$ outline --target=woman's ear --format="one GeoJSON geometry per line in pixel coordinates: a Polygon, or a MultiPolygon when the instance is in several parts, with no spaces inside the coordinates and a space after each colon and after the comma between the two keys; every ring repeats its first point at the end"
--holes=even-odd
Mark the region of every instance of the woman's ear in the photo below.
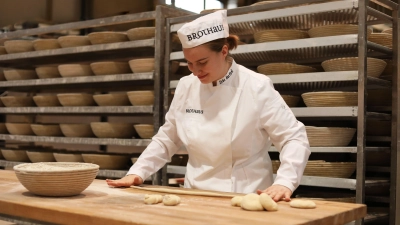
{"type": "Polygon", "coordinates": [[[224,57],[228,57],[227,56],[229,52],[228,46],[226,45],[223,46],[221,51],[224,57]]]}

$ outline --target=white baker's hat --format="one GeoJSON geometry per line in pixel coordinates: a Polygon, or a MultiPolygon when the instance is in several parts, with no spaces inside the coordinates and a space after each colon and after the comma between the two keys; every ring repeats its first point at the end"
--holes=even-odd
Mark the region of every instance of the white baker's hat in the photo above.
{"type": "Polygon", "coordinates": [[[182,44],[183,48],[192,48],[216,39],[225,38],[229,36],[229,29],[227,21],[227,10],[219,10],[217,11],[198,18],[197,19],[182,26],[177,32],[180,40],[182,44]]]}

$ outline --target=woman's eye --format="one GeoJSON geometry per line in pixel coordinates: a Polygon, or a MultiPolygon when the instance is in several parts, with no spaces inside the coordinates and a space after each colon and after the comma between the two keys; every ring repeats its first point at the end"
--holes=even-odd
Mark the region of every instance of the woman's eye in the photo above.
{"type": "Polygon", "coordinates": [[[207,63],[207,61],[203,62],[199,62],[200,65],[203,65],[207,63]]]}

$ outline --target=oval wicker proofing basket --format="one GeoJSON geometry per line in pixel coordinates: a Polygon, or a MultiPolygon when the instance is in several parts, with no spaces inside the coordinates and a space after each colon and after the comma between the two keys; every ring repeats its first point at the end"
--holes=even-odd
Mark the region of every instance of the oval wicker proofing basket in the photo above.
{"type": "MultiPolygon", "coordinates": [[[[358,27],[357,25],[347,24],[335,24],[331,25],[327,25],[311,28],[308,32],[308,33],[311,38],[320,37],[332,36],[343,35],[354,34],[358,34],[358,27]]],[[[368,36],[372,33],[372,29],[368,28],[367,31],[367,36],[368,36]]]]}
{"type": "Polygon", "coordinates": [[[91,163],[75,163],[53,162],[48,162],[44,163],[39,163],[21,164],[13,167],[18,179],[24,187],[34,194],[44,196],[56,196],[58,197],[78,195],[90,185],[95,178],[99,169],[99,166],[91,163]]]}
{"type": "Polygon", "coordinates": [[[268,42],[279,41],[284,41],[288,40],[301,39],[307,38],[309,37],[307,32],[299,30],[289,29],[273,29],[269,30],[265,30],[257,32],[254,34],[254,38],[256,43],[268,42]]]}
{"type": "Polygon", "coordinates": [[[286,103],[289,107],[296,107],[300,99],[300,97],[299,96],[287,95],[281,95],[281,96],[286,103]]]}
{"type": "Polygon", "coordinates": [[[393,39],[392,34],[384,33],[373,33],[368,37],[368,41],[374,42],[375,43],[389,48],[392,49],[393,45],[393,39]]]}
{"type": "Polygon", "coordinates": [[[334,127],[321,127],[305,126],[309,142],[311,147],[342,147],[348,145],[352,139],[357,129],[352,128],[334,127]]]}
{"type": "MultiPolygon", "coordinates": [[[[344,58],[337,58],[324,61],[321,64],[324,70],[328,72],[333,71],[353,71],[358,70],[358,57],[348,57],[344,58]]],[[[375,77],[379,77],[381,75],[385,68],[387,64],[384,60],[373,58],[368,57],[367,60],[367,76],[375,77]]]]}
{"type": "Polygon", "coordinates": [[[287,74],[302,73],[316,72],[316,68],[314,68],[309,66],[299,65],[291,63],[266,63],[268,64],[264,64],[257,67],[257,71],[265,75],[287,74]]]}
{"type": "MultiPolygon", "coordinates": [[[[307,162],[307,164],[303,175],[308,176],[332,177],[339,178],[349,178],[354,172],[356,168],[356,162],[326,162],[322,160],[312,160],[307,162]]],[[[273,173],[276,173],[280,165],[280,161],[276,160],[272,160],[273,173]]]]}
{"type": "Polygon", "coordinates": [[[333,91],[329,91],[327,92],[312,92],[304,93],[301,95],[307,107],[332,107],[353,106],[357,106],[358,104],[358,96],[357,92],[349,92],[333,91]]]}

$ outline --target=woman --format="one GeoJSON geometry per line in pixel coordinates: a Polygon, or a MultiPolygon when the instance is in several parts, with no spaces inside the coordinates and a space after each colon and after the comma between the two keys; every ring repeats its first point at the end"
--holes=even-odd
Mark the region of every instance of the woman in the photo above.
{"type": "Polygon", "coordinates": [[[266,76],[254,72],[238,64],[228,55],[229,51],[237,47],[238,37],[229,35],[225,9],[204,16],[186,24],[178,30],[178,35],[182,43],[184,55],[192,74],[181,79],[177,88],[164,124],[153,138],[151,143],[128,172],[128,176],[118,180],[107,180],[108,185],[118,187],[142,184],[145,179],[165,165],[183,144],[187,150],[189,157],[185,179],[185,188],[191,188],[228,192],[249,193],[253,192],[269,194],[276,202],[282,199],[289,201],[292,193],[298,186],[310,153],[309,145],[304,126],[295,117],[278,92],[274,90],[271,80],[266,76]],[[268,151],[272,143],[280,150],[281,165],[274,182],[271,162],[268,151]]]}

